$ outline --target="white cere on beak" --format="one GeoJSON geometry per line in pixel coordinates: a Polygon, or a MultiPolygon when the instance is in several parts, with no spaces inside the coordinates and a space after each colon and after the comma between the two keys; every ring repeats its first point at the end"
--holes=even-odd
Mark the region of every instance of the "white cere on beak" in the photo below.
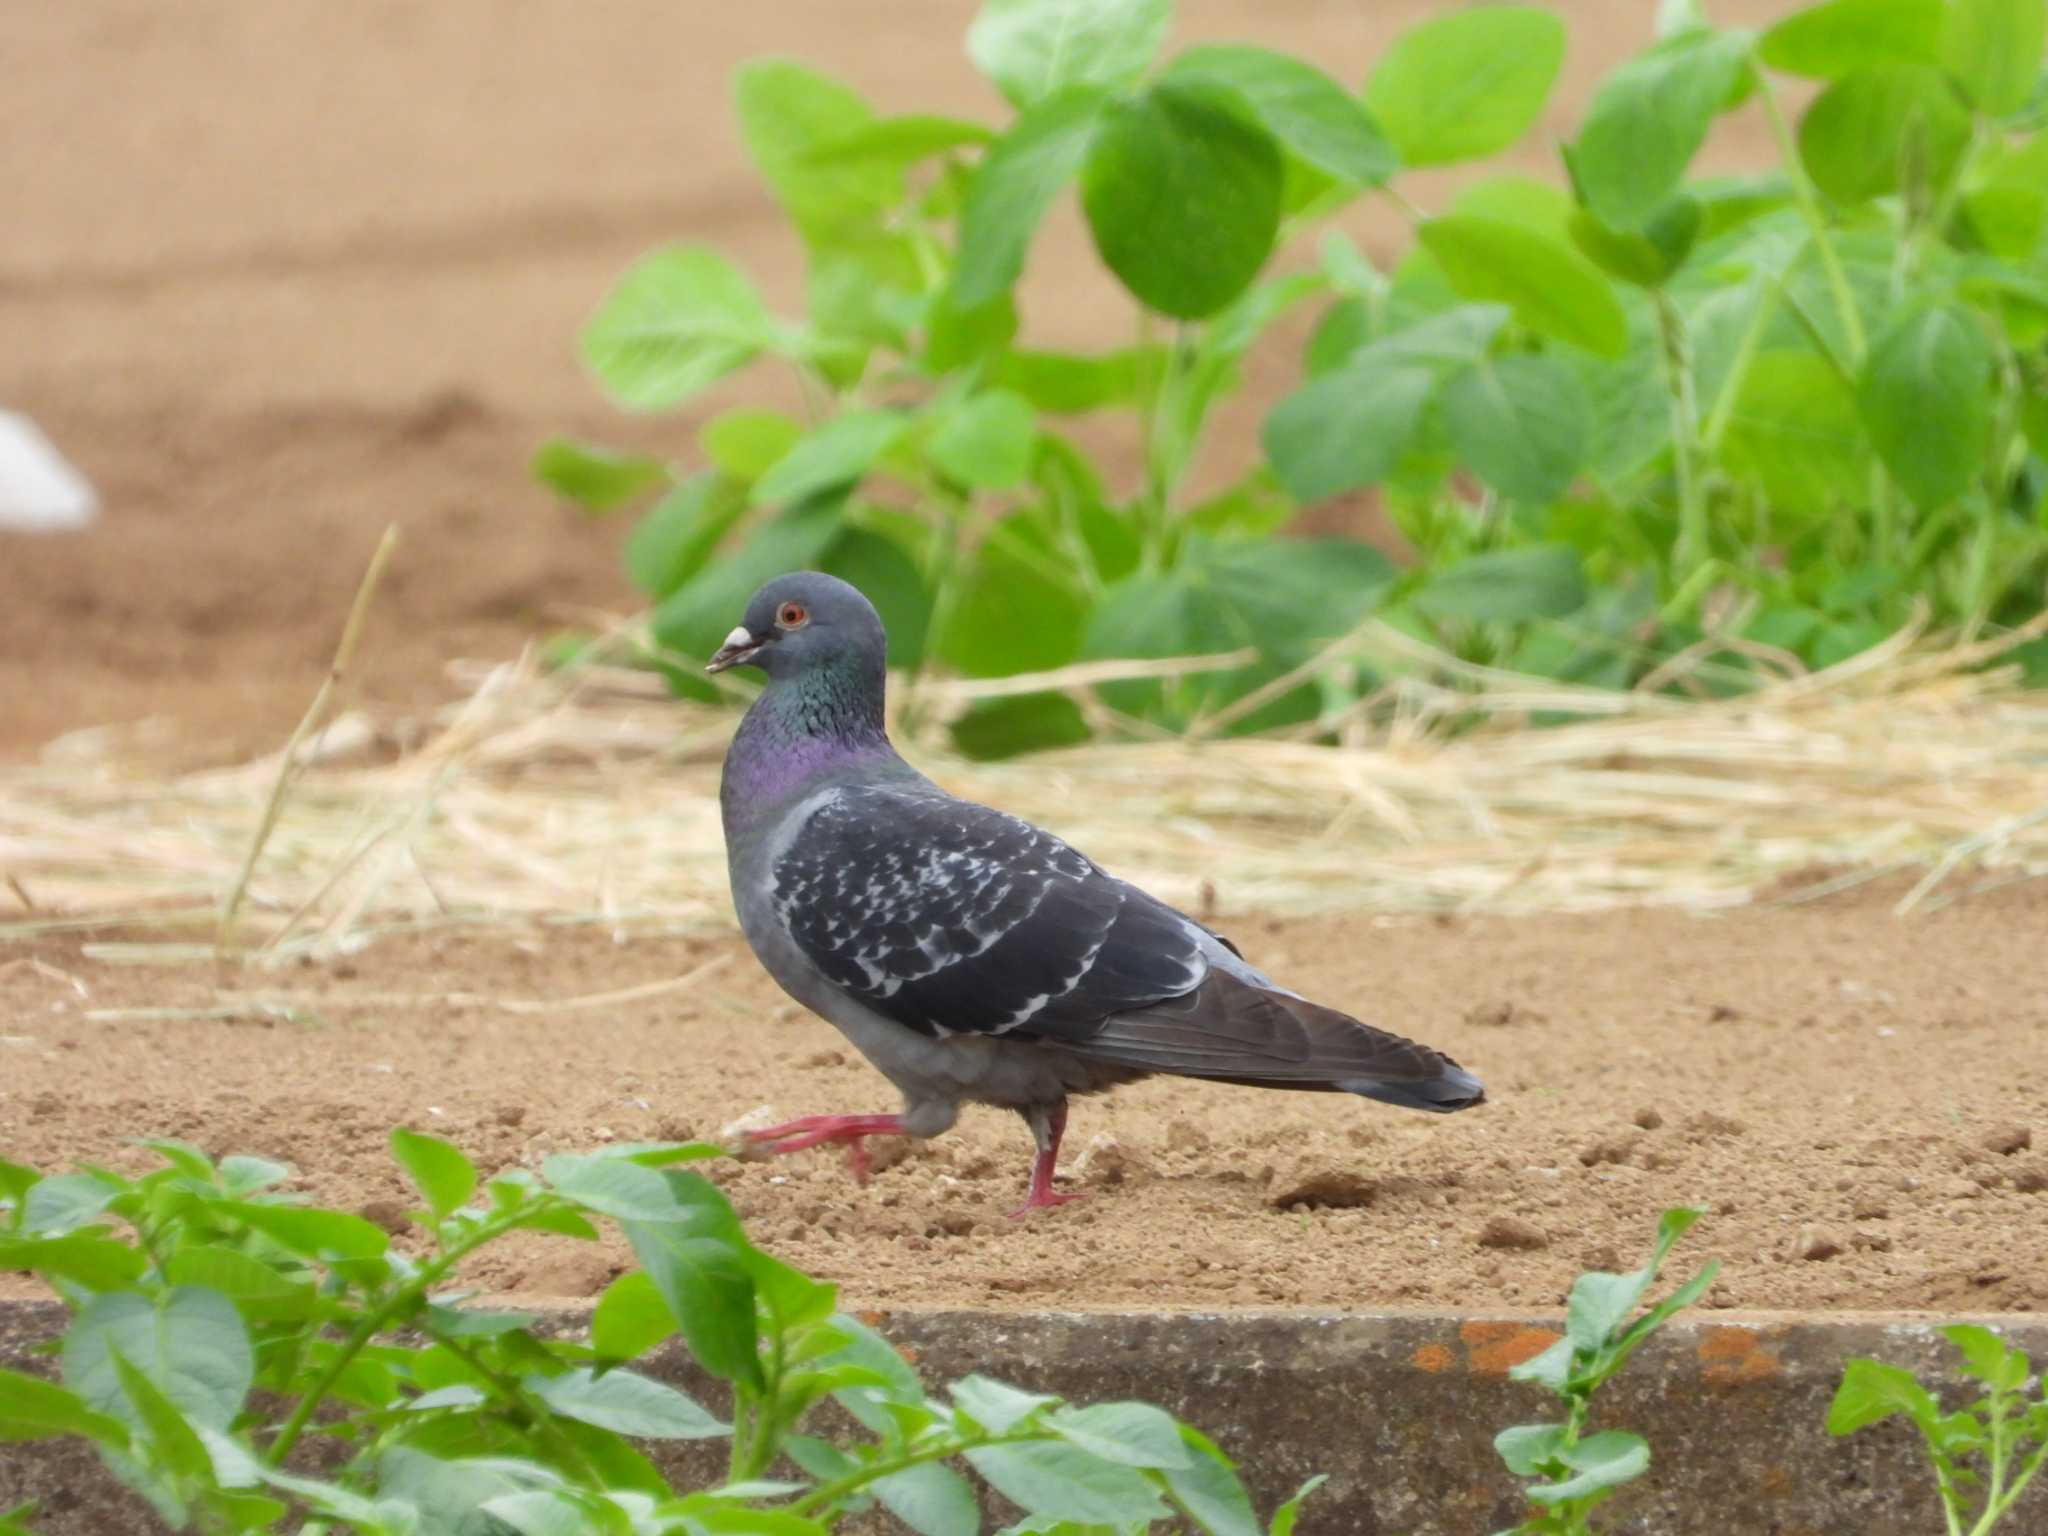
{"type": "Polygon", "coordinates": [[[750,648],[755,644],[754,638],[749,630],[742,626],[736,626],[725,638],[721,648],[731,650],[750,648]]]}

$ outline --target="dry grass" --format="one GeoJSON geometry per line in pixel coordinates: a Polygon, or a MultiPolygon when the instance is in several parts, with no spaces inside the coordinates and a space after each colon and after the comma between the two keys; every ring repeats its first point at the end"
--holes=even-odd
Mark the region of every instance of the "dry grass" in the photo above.
{"type": "MultiPolygon", "coordinates": [[[[1193,670],[1237,657],[1095,667],[1021,683],[926,680],[913,690],[906,751],[944,785],[1054,827],[1110,868],[1195,911],[1586,910],[1644,903],[1709,908],[1744,903],[1792,872],[1843,871],[1828,887],[1901,867],[1925,872],[1904,905],[1924,905],[2048,869],[2048,696],[2024,690],[1993,644],[1933,646],[1911,632],[1826,673],[1789,673],[1738,699],[1597,691],[1479,672],[1371,625],[1335,645],[1315,665],[1340,665],[1359,652],[1404,652],[1405,679],[1336,722],[1342,748],[1296,739],[1124,739],[1004,764],[972,764],[944,752],[942,722],[974,698],[1045,685],[1069,690],[1105,725],[1117,724],[1091,690],[1109,676],[1193,670]],[[1568,726],[1531,725],[1540,710],[1581,715],[1568,726]]],[[[152,776],[120,733],[94,732],[54,743],[38,765],[0,772],[0,868],[18,911],[0,934],[112,921],[161,928],[163,940],[94,946],[101,960],[212,955],[217,921],[256,845],[237,935],[253,951],[279,957],[345,950],[392,926],[540,921],[671,931],[722,927],[730,921],[716,799],[719,764],[736,712],[666,699],[652,674],[596,664],[549,674],[530,656],[503,666],[457,668],[469,697],[430,722],[375,724],[355,714],[303,739],[289,776],[283,755],[223,770],[152,776]],[[267,841],[258,833],[272,789],[290,783],[267,841]]]]}

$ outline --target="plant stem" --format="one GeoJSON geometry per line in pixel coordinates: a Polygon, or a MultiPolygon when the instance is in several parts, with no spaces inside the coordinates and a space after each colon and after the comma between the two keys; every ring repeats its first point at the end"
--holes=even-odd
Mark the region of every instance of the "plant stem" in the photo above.
{"type": "Polygon", "coordinates": [[[550,1197],[526,1202],[482,1223],[422,1267],[413,1279],[363,1314],[339,1350],[294,1409],[263,1457],[270,1466],[280,1466],[310,1421],[316,1409],[355,1357],[395,1319],[416,1309],[429,1291],[471,1252],[517,1226],[541,1207],[564,1203],[550,1197]]]}
{"type": "Polygon", "coordinates": [[[948,1459],[965,1451],[986,1446],[1057,1440],[1056,1436],[1046,1430],[971,1438],[954,1436],[866,1464],[854,1472],[819,1486],[787,1508],[787,1513],[802,1517],[822,1507],[828,1507],[872,1482],[918,1465],[948,1459]]]}
{"type": "Polygon", "coordinates": [[[1672,431],[1679,502],[1679,531],[1674,563],[1685,581],[1710,559],[1710,536],[1697,456],[1699,420],[1696,392],[1686,345],[1683,318],[1668,294],[1658,289],[1656,299],[1662,348],[1672,403],[1672,431]]]}
{"type": "Polygon", "coordinates": [[[429,1336],[493,1385],[517,1407],[529,1427],[539,1439],[593,1489],[605,1487],[605,1479],[599,1470],[561,1429],[545,1406],[535,1400],[519,1381],[494,1368],[482,1359],[476,1350],[457,1339],[429,1330],[429,1336]]]}
{"type": "Polygon", "coordinates": [[[1852,365],[1860,368],[1867,346],[1863,325],[1838,254],[1829,233],[1817,190],[1805,171],[1788,123],[1769,78],[1761,67],[1753,65],[1757,81],[1758,97],[1776,143],[1782,163],[1820,255],[1848,341],[1852,365]]]}

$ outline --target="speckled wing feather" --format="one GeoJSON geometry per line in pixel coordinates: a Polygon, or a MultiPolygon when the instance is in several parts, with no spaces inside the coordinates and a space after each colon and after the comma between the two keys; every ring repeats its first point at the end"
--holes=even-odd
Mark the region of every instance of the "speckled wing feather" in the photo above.
{"type": "Polygon", "coordinates": [[[1181,915],[1103,872],[1073,848],[1019,819],[915,784],[855,784],[833,790],[812,808],[771,865],[772,899],[784,927],[823,974],[872,1010],[924,1034],[1000,1033],[1080,1042],[1112,1015],[1185,995],[1200,985],[1210,970],[1196,930],[1181,915]]]}

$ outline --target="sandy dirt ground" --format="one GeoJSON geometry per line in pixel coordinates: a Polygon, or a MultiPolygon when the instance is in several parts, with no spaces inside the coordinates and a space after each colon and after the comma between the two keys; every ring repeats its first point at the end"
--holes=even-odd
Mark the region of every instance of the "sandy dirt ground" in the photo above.
{"type": "MultiPolygon", "coordinates": [[[[1449,1118],[1404,1113],[1354,1099],[1155,1080],[1075,1105],[1062,1181],[1089,1198],[1015,1223],[1031,1141],[1010,1113],[972,1109],[952,1133],[928,1143],[877,1142],[879,1172],[858,1188],[835,1152],[708,1166],[761,1242],[867,1302],[1018,1306],[1550,1306],[1581,1267],[1632,1267],[1665,1206],[1710,1207],[1684,1256],[1724,1261],[1711,1306],[1983,1310],[2048,1307],[2048,1010],[2036,974],[2047,899],[1994,896],[1902,924],[1877,894],[1709,919],[1667,914],[1540,920],[1330,919],[1229,925],[1248,954],[1300,989],[1441,1046],[1483,1076],[1492,1101],[1449,1118]]],[[[264,975],[94,964],[66,939],[0,974],[0,1148],[50,1169],[84,1157],[147,1166],[120,1142],[156,1133],[291,1162],[306,1193],[400,1226],[408,1194],[384,1151],[385,1132],[401,1122],[453,1138],[487,1171],[617,1139],[717,1137],[736,1118],[894,1109],[887,1087],[830,1027],[785,1001],[734,938],[615,943],[589,928],[387,941],[336,967],[264,975]],[[587,1009],[507,1011],[690,974],[698,981],[642,1002],[587,1009]],[[125,1019],[123,1008],[217,1010],[231,997],[291,1009],[292,1019],[125,1019]]],[[[510,1243],[468,1278],[496,1290],[576,1297],[597,1292],[623,1265],[624,1247],[536,1237],[510,1243]]]]}
{"type": "MultiPolygon", "coordinates": [[[[756,386],[742,382],[680,417],[628,420],[607,409],[574,360],[576,325],[634,256],[664,240],[707,240],[737,256],[781,304],[799,292],[798,252],[751,174],[729,117],[727,76],[746,56],[790,53],[851,79],[882,109],[999,114],[959,51],[966,0],[796,0],[716,9],[657,0],[477,0],[285,8],[255,0],[0,6],[0,405],[31,412],[101,488],[107,515],[85,536],[0,539],[0,758],[29,756],[57,732],[156,715],[175,722],[190,758],[230,758],[274,746],[312,693],[369,550],[391,520],[405,531],[362,658],[368,698],[408,708],[444,694],[448,657],[504,655],[546,628],[631,602],[615,562],[621,528],[560,509],[526,479],[530,450],[553,431],[682,453],[701,414],[756,386]]],[[[1349,919],[1235,925],[1254,957],[1306,990],[1444,1046],[1487,1078],[1492,1104],[1442,1120],[1347,1101],[1155,1082],[1076,1109],[1067,1174],[1089,1201],[1012,1225],[1029,1139],[1015,1120],[984,1111],[856,1189],[825,1154],[718,1172],[763,1241],[866,1299],[1011,1304],[1553,1304],[1579,1266],[1631,1261],[1662,1205],[1698,1200],[1716,1211],[1690,1248],[1728,1261],[1714,1304],[1980,1309],[2048,1306],[2048,1008],[2035,977],[2043,909],[2025,896],[1982,900],[1901,926],[1875,898],[1704,921],[1664,915],[1526,922],[1349,919]]],[[[53,1168],[155,1132],[288,1159],[311,1194],[390,1218],[401,1197],[382,1139],[400,1121],[451,1135],[488,1168],[615,1138],[706,1135],[764,1104],[785,1115],[888,1107],[880,1081],[824,1026],[788,1008],[731,937],[618,946],[589,929],[386,942],[342,967],[260,976],[93,963],[70,937],[0,952],[0,1150],[53,1168]],[[226,989],[285,998],[297,1020],[87,1018],[98,1010],[219,1009],[226,989]],[[711,961],[702,982],[635,1005],[540,1013],[500,1009],[675,977],[711,961]]],[[[1183,1],[1177,42],[1244,37],[1303,52],[1352,82],[1420,3],[1183,1]]],[[[1068,211],[1049,228],[1024,307],[1034,340],[1094,345],[1121,308],[1068,211]]],[[[1646,40],[1651,7],[1636,0],[1577,0],[1565,85],[1520,163],[1543,171],[1593,77],[1646,40]]],[[[473,1279],[512,1292],[590,1295],[614,1272],[616,1248],[515,1245],[473,1279]]],[[[1284,355],[1254,364],[1252,397],[1222,435],[1238,444],[1291,365],[1284,355]]],[[[1763,128],[1741,116],[1709,148],[1721,168],[1757,164],[1763,128]]],[[[1399,230],[1368,208],[1351,225],[1382,256],[1399,230]]],[[[1756,22],[1782,7],[1746,0],[1716,14],[1756,22]]],[[[1409,189],[1427,205],[1449,190],[1439,177],[1409,189]]]]}

